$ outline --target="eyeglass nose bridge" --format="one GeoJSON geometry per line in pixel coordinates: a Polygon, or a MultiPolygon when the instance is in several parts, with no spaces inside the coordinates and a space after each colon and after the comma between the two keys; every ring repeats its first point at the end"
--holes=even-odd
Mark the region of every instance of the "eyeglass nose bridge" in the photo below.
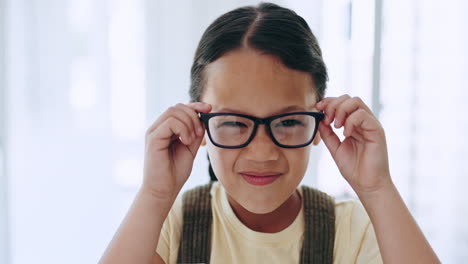
{"type": "Polygon", "coordinates": [[[253,120],[254,122],[257,126],[263,124],[269,126],[270,122],[271,124],[272,118],[270,117],[266,117],[268,118],[256,118],[253,120]]]}
{"type": "Polygon", "coordinates": [[[267,132],[268,135],[273,142],[274,144],[276,140],[275,139],[273,133],[270,126],[272,119],[271,117],[266,117],[268,118],[256,118],[253,120],[255,125],[251,135],[248,141],[248,145],[253,141],[256,136],[259,125],[263,125],[262,124],[266,126],[267,132]]]}

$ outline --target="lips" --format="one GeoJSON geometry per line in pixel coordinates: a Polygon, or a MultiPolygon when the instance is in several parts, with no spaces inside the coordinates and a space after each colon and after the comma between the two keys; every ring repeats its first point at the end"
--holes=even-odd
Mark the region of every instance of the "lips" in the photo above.
{"type": "Polygon", "coordinates": [[[249,184],[256,185],[265,185],[270,184],[272,183],[282,175],[281,173],[273,172],[257,172],[250,171],[246,172],[241,172],[240,174],[249,184]]]}

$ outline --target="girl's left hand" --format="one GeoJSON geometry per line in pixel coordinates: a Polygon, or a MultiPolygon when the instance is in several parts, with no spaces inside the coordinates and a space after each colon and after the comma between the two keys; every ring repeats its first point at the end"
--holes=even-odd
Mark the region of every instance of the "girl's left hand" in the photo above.
{"type": "Polygon", "coordinates": [[[325,98],[316,105],[317,110],[325,111],[325,119],[320,123],[319,128],[320,135],[329,150],[341,173],[358,195],[363,195],[377,191],[392,183],[389,171],[388,158],[385,134],[381,125],[371,111],[359,97],[352,98],[348,95],[344,95],[339,97],[331,97],[325,98]],[[344,126],[344,133],[345,139],[341,142],[338,137],[330,126],[333,121],[336,129],[344,126]]]}

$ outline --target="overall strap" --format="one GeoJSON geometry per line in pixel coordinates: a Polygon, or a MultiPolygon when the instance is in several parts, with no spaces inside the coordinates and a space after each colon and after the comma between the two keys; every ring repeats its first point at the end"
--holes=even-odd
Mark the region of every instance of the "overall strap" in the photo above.
{"type": "Polygon", "coordinates": [[[333,251],[335,235],[335,206],[334,199],[325,193],[310,187],[302,186],[304,203],[305,230],[303,246],[301,252],[301,263],[333,263],[333,251]]]}
{"type": "Polygon", "coordinates": [[[209,263],[210,259],[211,245],[211,225],[212,221],[211,202],[211,197],[210,192],[212,183],[211,182],[205,185],[199,186],[185,192],[183,196],[183,228],[179,248],[177,263],[209,263]]]}

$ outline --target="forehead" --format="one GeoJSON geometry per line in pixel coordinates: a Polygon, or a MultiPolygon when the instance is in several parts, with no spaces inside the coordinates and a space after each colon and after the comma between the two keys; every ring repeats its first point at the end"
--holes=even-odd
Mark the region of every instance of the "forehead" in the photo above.
{"type": "Polygon", "coordinates": [[[263,116],[275,113],[281,109],[295,105],[298,109],[309,110],[315,105],[315,89],[310,74],[288,68],[282,64],[280,60],[274,56],[262,54],[250,49],[243,49],[230,52],[208,65],[205,72],[205,85],[202,100],[213,105],[213,112],[215,112],[220,108],[238,109],[241,112],[263,116]]]}

